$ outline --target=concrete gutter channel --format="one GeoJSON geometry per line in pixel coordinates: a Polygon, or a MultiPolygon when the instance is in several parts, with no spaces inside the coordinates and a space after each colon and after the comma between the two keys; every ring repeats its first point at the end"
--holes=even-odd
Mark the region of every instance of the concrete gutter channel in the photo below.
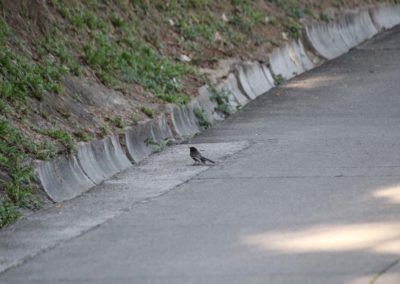
{"type": "MultiPolygon", "coordinates": [[[[155,151],[146,141],[161,143],[167,139],[180,139],[190,137],[200,132],[200,125],[194,113],[196,108],[202,111],[206,119],[212,124],[224,118],[215,111],[216,105],[210,98],[210,93],[206,85],[199,89],[199,95],[189,104],[185,106],[170,105],[168,113],[138,126],[126,129],[123,139],[125,147],[121,146],[120,139],[116,136],[108,137],[102,140],[86,143],[80,143],[77,148],[77,155],[68,159],[62,157],[49,161],[40,162],[36,168],[37,175],[44,190],[50,199],[56,202],[60,202],[74,198],[129,167],[134,163],[138,163],[155,151]]],[[[302,40],[292,41],[279,48],[275,49],[269,56],[269,66],[255,62],[237,62],[231,66],[231,71],[221,79],[216,88],[228,90],[230,95],[229,103],[235,111],[275,87],[274,76],[280,75],[286,79],[290,79],[321,64],[325,61],[338,57],[383,30],[391,28],[400,23],[400,6],[382,5],[376,7],[354,11],[346,13],[329,23],[313,23],[306,26],[302,40]]]]}
{"type": "MultiPolygon", "coordinates": [[[[55,202],[62,202],[78,196],[86,192],[91,188],[100,184],[151,155],[155,150],[147,141],[161,144],[168,140],[187,138],[199,133],[201,129],[199,122],[193,112],[196,108],[202,111],[205,118],[212,124],[221,121],[224,117],[215,111],[216,105],[210,98],[210,92],[207,86],[199,88],[199,95],[187,105],[183,106],[169,105],[167,113],[159,117],[134,127],[126,128],[123,137],[113,136],[88,143],[79,143],[77,147],[77,154],[67,159],[61,156],[53,160],[39,162],[36,168],[36,172],[43,189],[51,200],[55,202]]],[[[274,76],[281,75],[286,79],[290,79],[321,64],[326,61],[339,56],[385,29],[389,29],[400,23],[400,5],[381,5],[375,7],[348,12],[329,23],[311,23],[305,27],[303,39],[296,41],[292,41],[273,51],[269,56],[269,66],[256,62],[239,62],[232,64],[229,72],[220,78],[216,88],[220,90],[229,90],[229,104],[235,111],[275,87],[274,76]]],[[[18,263],[13,263],[1,265],[0,273],[18,263]]]]}

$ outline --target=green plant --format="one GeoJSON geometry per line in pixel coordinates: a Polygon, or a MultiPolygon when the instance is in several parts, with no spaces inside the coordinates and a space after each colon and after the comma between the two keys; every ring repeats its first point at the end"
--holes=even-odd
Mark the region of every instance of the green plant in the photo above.
{"type": "Polygon", "coordinates": [[[299,19],[303,17],[304,15],[304,8],[300,2],[296,0],[267,0],[276,6],[277,7],[284,11],[286,16],[295,19],[299,19]]]}
{"type": "Polygon", "coordinates": [[[68,110],[60,106],[57,106],[55,107],[58,113],[62,116],[67,119],[70,118],[71,114],[72,113],[68,110]]]}
{"type": "Polygon", "coordinates": [[[74,149],[75,150],[72,137],[70,135],[67,131],[60,129],[51,129],[44,131],[45,134],[54,139],[58,141],[63,145],[65,146],[68,152],[69,153],[73,153],[74,149]]]}
{"type": "Polygon", "coordinates": [[[209,86],[209,92],[211,93],[210,98],[211,100],[216,102],[217,106],[215,108],[216,111],[221,113],[226,116],[232,115],[233,111],[233,110],[230,104],[229,103],[229,97],[231,96],[231,92],[229,90],[223,89],[219,90],[212,86],[209,86]]]}
{"type": "Polygon", "coordinates": [[[80,128],[76,129],[73,133],[73,135],[80,141],[84,141],[86,142],[90,140],[90,135],[82,129],[80,128]]]}
{"type": "Polygon", "coordinates": [[[283,25],[285,29],[291,38],[296,39],[297,39],[300,37],[302,28],[302,25],[297,21],[292,18],[288,18],[284,23],[283,21],[283,25]]]}
{"type": "MultiPolygon", "coordinates": [[[[31,168],[24,163],[29,154],[36,157],[40,157],[45,151],[46,145],[35,144],[34,142],[27,138],[22,136],[14,127],[10,125],[8,121],[0,116],[0,169],[7,171],[10,177],[10,181],[1,183],[0,187],[5,190],[6,199],[4,201],[17,207],[26,207],[34,209],[40,207],[40,203],[37,198],[33,196],[32,191],[33,172],[31,168]]],[[[13,209],[9,205],[2,209],[4,214],[13,209]]]]}
{"type": "Polygon", "coordinates": [[[323,12],[322,11],[319,15],[319,19],[327,23],[329,23],[331,21],[331,17],[327,14],[323,12]]]}
{"type": "Polygon", "coordinates": [[[148,138],[144,141],[146,145],[151,147],[153,152],[156,153],[163,151],[172,141],[170,139],[166,139],[160,142],[155,142],[153,138],[148,138]]]}
{"type": "Polygon", "coordinates": [[[104,137],[108,135],[109,131],[108,127],[106,125],[102,125],[101,127],[100,125],[99,131],[99,135],[102,137],[104,137]]]}
{"type": "Polygon", "coordinates": [[[285,80],[287,80],[281,75],[283,74],[272,74],[274,81],[275,85],[278,86],[282,85],[285,80]]]}
{"type": "Polygon", "coordinates": [[[125,127],[124,121],[123,121],[122,117],[118,116],[113,116],[115,117],[110,117],[106,119],[112,123],[112,124],[118,128],[122,128],[121,129],[125,127]]]}
{"type": "Polygon", "coordinates": [[[195,117],[196,117],[199,124],[203,129],[206,129],[210,127],[211,125],[211,124],[207,119],[204,114],[203,110],[202,110],[199,108],[194,108],[193,110],[195,117]]]}
{"type": "Polygon", "coordinates": [[[110,20],[114,27],[119,28],[120,28],[126,25],[126,23],[123,18],[121,18],[118,14],[114,13],[113,12],[110,16],[110,20]]]}
{"type": "Polygon", "coordinates": [[[156,115],[155,114],[154,110],[148,107],[144,106],[142,106],[140,110],[150,118],[152,118],[156,115]]]}
{"type": "Polygon", "coordinates": [[[1,201],[0,199],[0,228],[12,223],[21,215],[18,211],[18,207],[16,206],[12,203],[8,201],[1,201]]]}
{"type": "Polygon", "coordinates": [[[134,125],[138,125],[139,121],[140,121],[140,117],[137,113],[133,113],[131,117],[132,124],[134,125]]]}

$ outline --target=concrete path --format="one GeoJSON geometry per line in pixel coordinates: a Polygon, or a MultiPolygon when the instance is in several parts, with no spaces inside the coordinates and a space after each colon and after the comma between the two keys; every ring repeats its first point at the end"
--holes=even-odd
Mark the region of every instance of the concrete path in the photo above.
{"type": "MultiPolygon", "coordinates": [[[[378,37],[346,55],[298,78],[250,103],[243,111],[199,136],[192,143],[206,143],[248,141],[251,146],[227,159],[220,160],[217,165],[199,173],[195,178],[167,193],[137,204],[104,224],[0,274],[0,283],[270,283],[348,283],[400,283],[399,259],[400,255],[400,27],[378,37]]],[[[212,158],[216,153],[205,151],[212,158]]]]}

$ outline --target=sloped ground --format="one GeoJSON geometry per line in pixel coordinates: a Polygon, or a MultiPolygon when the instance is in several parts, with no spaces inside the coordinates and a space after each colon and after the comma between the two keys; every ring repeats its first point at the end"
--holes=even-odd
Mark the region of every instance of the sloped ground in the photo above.
{"type": "Polygon", "coordinates": [[[300,36],[303,20],[310,18],[327,21],[334,16],[334,9],[349,8],[372,3],[377,1],[322,1],[267,0],[263,1],[237,0],[210,1],[206,0],[172,1],[133,1],[123,0],[115,1],[47,0],[17,1],[6,0],[1,2],[2,16],[0,24],[0,181],[0,227],[14,221],[19,215],[18,208],[39,209],[42,201],[38,196],[31,167],[35,159],[48,159],[60,153],[72,153],[76,142],[100,138],[112,132],[116,132],[128,125],[137,123],[162,112],[166,102],[180,104],[186,103],[195,95],[199,86],[210,81],[203,75],[202,68],[214,68],[220,59],[231,57],[248,58],[266,61],[265,54],[288,39],[300,36]]]}

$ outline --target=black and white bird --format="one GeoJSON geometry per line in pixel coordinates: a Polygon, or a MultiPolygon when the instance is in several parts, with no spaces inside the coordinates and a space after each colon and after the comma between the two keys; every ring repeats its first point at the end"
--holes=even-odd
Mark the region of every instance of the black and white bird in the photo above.
{"type": "Polygon", "coordinates": [[[214,164],[215,162],[201,155],[201,153],[194,147],[190,147],[190,156],[195,162],[195,164],[206,164],[206,162],[210,162],[210,163],[214,164]]]}

